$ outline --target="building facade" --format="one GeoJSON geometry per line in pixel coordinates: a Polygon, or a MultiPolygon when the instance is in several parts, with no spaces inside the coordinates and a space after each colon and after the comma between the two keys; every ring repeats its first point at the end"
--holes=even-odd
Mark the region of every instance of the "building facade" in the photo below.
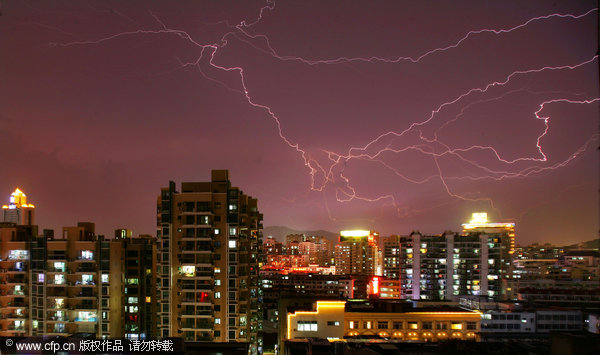
{"type": "Polygon", "coordinates": [[[76,334],[90,334],[99,338],[107,337],[116,338],[124,336],[123,327],[123,270],[122,266],[123,246],[119,240],[107,240],[101,236],[96,236],[94,223],[80,223],[73,227],[64,227],[62,235],[56,238],[52,230],[44,230],[43,235],[37,235],[37,227],[5,223],[0,225],[0,266],[4,272],[0,281],[0,304],[2,308],[0,319],[0,336],[39,336],[43,335],[66,336],[76,334]]]}
{"type": "Polygon", "coordinates": [[[400,236],[392,235],[393,236],[386,237],[382,239],[383,272],[382,276],[388,279],[400,279],[401,265],[402,263],[400,249],[400,236]]]}
{"type": "Polygon", "coordinates": [[[173,182],[161,190],[157,206],[159,320],[157,333],[162,337],[181,337],[187,341],[250,342],[252,352],[257,352],[261,346],[260,332],[262,326],[258,276],[262,246],[261,227],[262,216],[257,209],[257,200],[245,194],[237,187],[232,187],[227,170],[213,170],[211,182],[182,183],[178,192],[173,182]]]}
{"type": "Polygon", "coordinates": [[[378,234],[371,231],[359,230],[340,231],[339,243],[335,246],[335,258],[336,274],[341,275],[380,275],[381,269],[381,262],[378,245],[378,234]]]}
{"type": "Polygon", "coordinates": [[[124,308],[123,329],[125,337],[131,339],[148,339],[157,337],[157,285],[156,278],[157,256],[157,248],[155,236],[143,235],[133,239],[129,230],[121,229],[115,231],[115,240],[121,240],[123,245],[123,274],[124,280],[124,308]]]}
{"type": "Polygon", "coordinates": [[[280,338],[285,340],[317,337],[337,340],[352,337],[362,338],[375,337],[397,341],[443,341],[452,339],[457,340],[478,340],[481,318],[481,313],[448,306],[427,307],[420,307],[404,302],[400,303],[379,301],[340,301],[325,300],[316,302],[311,309],[289,309],[286,317],[280,324],[280,338]]]}
{"type": "Polygon", "coordinates": [[[463,225],[465,229],[462,234],[451,232],[430,236],[415,232],[405,237],[400,237],[400,252],[402,263],[400,269],[400,279],[403,298],[433,300],[457,300],[458,296],[465,295],[485,296],[495,300],[503,300],[507,298],[507,280],[511,277],[512,261],[512,245],[514,245],[514,223],[483,223],[483,217],[474,217],[471,223],[463,225]]]}

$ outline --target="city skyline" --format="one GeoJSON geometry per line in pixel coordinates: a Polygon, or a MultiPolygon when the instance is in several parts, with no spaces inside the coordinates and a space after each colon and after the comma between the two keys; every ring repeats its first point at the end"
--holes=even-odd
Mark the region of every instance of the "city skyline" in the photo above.
{"type": "Polygon", "coordinates": [[[401,2],[355,3],[345,6],[317,2],[177,3],[164,2],[130,3],[92,1],[87,3],[33,4],[26,2],[3,3],[0,19],[2,61],[0,93],[0,142],[2,202],[19,186],[36,206],[36,225],[57,230],[80,221],[96,222],[100,234],[110,235],[115,228],[130,228],[137,234],[154,234],[156,212],[153,208],[156,190],[170,181],[207,181],[212,168],[230,169],[234,184],[259,200],[265,226],[279,225],[301,230],[371,229],[384,235],[407,234],[415,228],[426,234],[460,229],[473,212],[488,212],[491,221],[516,223],[516,243],[550,242],[561,246],[598,237],[598,114],[597,2],[574,1],[484,4],[440,2],[435,8],[401,2]]]}

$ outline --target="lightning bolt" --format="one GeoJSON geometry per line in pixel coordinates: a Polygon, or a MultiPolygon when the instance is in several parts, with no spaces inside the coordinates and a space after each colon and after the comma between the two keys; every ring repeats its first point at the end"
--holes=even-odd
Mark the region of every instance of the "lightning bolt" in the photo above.
{"type": "MultiPolygon", "coordinates": [[[[298,56],[281,55],[273,46],[267,35],[254,32],[254,27],[263,20],[265,13],[275,10],[275,2],[269,0],[259,10],[255,20],[244,20],[234,25],[226,23],[228,30],[216,43],[200,43],[184,30],[170,28],[157,15],[151,14],[159,25],[160,29],[139,29],[111,34],[97,39],[49,44],[58,47],[96,45],[126,37],[171,35],[201,50],[195,60],[190,62],[179,62],[179,68],[195,67],[205,79],[218,83],[228,90],[242,95],[250,106],[263,111],[274,122],[281,140],[300,155],[310,177],[310,190],[324,192],[327,187],[333,185],[337,202],[343,203],[358,200],[371,202],[388,201],[400,212],[402,208],[392,194],[370,197],[360,195],[344,172],[346,164],[353,160],[362,160],[379,164],[407,182],[414,184],[427,184],[437,179],[450,197],[461,200],[478,201],[487,201],[495,208],[492,200],[487,197],[472,197],[455,193],[447,182],[451,180],[478,180],[485,179],[498,180],[536,176],[566,166],[576,159],[598,139],[598,134],[593,135],[565,160],[549,164],[549,159],[542,146],[542,140],[549,131],[551,118],[541,114],[546,105],[557,103],[566,103],[574,105],[588,105],[598,102],[600,98],[574,99],[563,97],[542,101],[533,115],[544,124],[544,131],[535,139],[538,156],[506,159],[492,146],[475,145],[465,148],[454,148],[440,140],[438,134],[440,130],[457,121],[471,105],[485,100],[474,101],[463,108],[459,114],[452,119],[445,121],[429,138],[422,132],[422,128],[432,123],[442,111],[476,94],[486,94],[493,88],[504,87],[516,77],[555,71],[569,71],[576,70],[597,61],[597,56],[576,64],[556,66],[542,66],[535,68],[515,70],[503,78],[469,90],[436,106],[426,118],[414,122],[400,132],[392,131],[384,132],[364,145],[350,148],[345,153],[323,150],[328,159],[320,161],[286,135],[280,118],[269,104],[257,102],[252,95],[242,66],[225,66],[218,63],[218,53],[229,45],[229,39],[233,37],[280,61],[294,61],[307,65],[334,65],[353,62],[376,63],[394,63],[405,62],[415,64],[430,56],[440,55],[449,50],[458,48],[473,37],[484,34],[500,36],[522,29],[533,23],[558,19],[580,19],[598,11],[596,7],[578,15],[555,13],[531,18],[513,27],[497,29],[487,28],[469,31],[453,42],[441,47],[431,49],[417,56],[399,56],[388,58],[372,57],[340,57],[328,59],[309,59],[298,56]],[[412,151],[431,158],[436,167],[437,173],[420,179],[410,178],[384,160],[383,153],[399,154],[412,151]],[[480,171],[482,175],[445,176],[443,169],[439,163],[439,158],[451,156],[480,171]],[[506,168],[495,169],[468,158],[465,154],[473,151],[490,152],[497,162],[506,168]],[[240,88],[234,88],[202,70],[204,64],[218,72],[235,74],[240,88]],[[394,142],[410,134],[417,134],[421,143],[394,149],[394,142]],[[518,163],[535,163],[535,165],[514,169],[518,163]],[[386,139],[391,140],[382,148],[375,148],[386,139]],[[316,183],[317,175],[323,180],[316,183]]],[[[332,219],[327,202],[325,206],[332,219]]]]}

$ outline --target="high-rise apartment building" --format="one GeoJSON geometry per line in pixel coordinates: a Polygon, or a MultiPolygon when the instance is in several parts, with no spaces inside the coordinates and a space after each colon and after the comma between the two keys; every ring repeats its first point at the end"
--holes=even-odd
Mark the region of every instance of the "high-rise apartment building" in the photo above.
{"type": "Polygon", "coordinates": [[[380,275],[381,268],[378,245],[378,233],[365,230],[348,230],[340,232],[339,242],[335,248],[335,258],[336,274],[341,275],[380,275]]]}
{"type": "Polygon", "coordinates": [[[0,336],[26,336],[32,333],[32,321],[36,321],[35,325],[37,326],[38,312],[38,302],[42,302],[41,312],[43,312],[43,295],[34,289],[35,295],[31,295],[30,281],[32,277],[30,262],[30,256],[32,252],[32,245],[37,233],[37,226],[24,226],[6,222],[0,224],[0,336]],[[36,305],[35,312],[31,309],[36,305]]]}
{"type": "Polygon", "coordinates": [[[174,181],[161,190],[157,207],[158,263],[159,286],[158,333],[160,337],[180,337],[188,341],[247,342],[254,354],[261,346],[262,314],[259,301],[259,285],[258,281],[262,243],[261,237],[262,217],[257,208],[257,200],[245,194],[238,188],[231,185],[228,170],[213,170],[211,182],[185,182],[181,184],[181,191],[177,191],[174,181]]]}
{"type": "Polygon", "coordinates": [[[402,261],[400,257],[400,236],[392,235],[393,236],[386,237],[382,239],[382,247],[383,269],[383,276],[388,279],[399,279],[400,275],[401,265],[402,261]]]}
{"type": "Polygon", "coordinates": [[[1,223],[0,228],[0,267],[3,271],[0,281],[0,304],[2,308],[0,319],[0,335],[6,336],[53,335],[65,336],[80,333],[91,334],[97,337],[122,337],[123,298],[121,258],[122,258],[122,246],[119,241],[107,240],[94,234],[94,223],[80,223],[75,227],[65,227],[61,236],[56,239],[52,230],[45,230],[43,235],[37,236],[37,226],[26,226],[13,223],[1,223]]]}
{"type": "Polygon", "coordinates": [[[467,233],[471,234],[476,233],[484,233],[490,235],[502,235],[502,251],[511,255],[515,252],[515,223],[495,223],[489,222],[487,213],[483,212],[473,213],[471,220],[467,223],[463,224],[463,234],[467,233]]]}
{"type": "Polygon", "coordinates": [[[25,195],[18,188],[10,197],[9,204],[4,206],[4,218],[9,220],[0,224],[0,336],[63,336],[87,334],[100,338],[120,338],[125,337],[137,339],[156,337],[156,245],[154,237],[132,238],[131,231],[124,229],[116,231],[113,240],[96,235],[94,223],[79,223],[75,226],[62,228],[62,234],[55,236],[54,230],[45,230],[39,236],[37,226],[33,225],[33,205],[27,203],[25,195]]]}
{"type": "Polygon", "coordinates": [[[508,276],[511,263],[510,247],[514,241],[514,233],[504,228],[466,228],[463,234],[449,232],[439,235],[428,236],[414,231],[410,236],[400,238],[400,248],[402,264],[400,274],[402,297],[412,299],[431,299],[435,300],[454,299],[461,295],[472,295],[489,297],[495,300],[502,300],[506,298],[506,280],[508,276]]]}
{"type": "Polygon", "coordinates": [[[123,316],[122,245],[119,241],[106,239],[95,234],[95,224],[81,222],[72,227],[63,227],[62,236],[56,237],[48,230],[43,241],[46,246],[46,261],[44,277],[37,275],[38,280],[45,278],[44,290],[47,301],[45,306],[44,333],[48,335],[68,335],[78,333],[86,333],[101,337],[123,337],[122,320],[123,316]]]}
{"type": "Polygon", "coordinates": [[[123,247],[122,265],[124,282],[124,307],[123,330],[125,338],[134,339],[157,338],[157,308],[156,277],[157,255],[156,237],[148,235],[141,235],[134,239],[130,230],[124,229],[115,230],[115,240],[121,240],[123,247]]]}

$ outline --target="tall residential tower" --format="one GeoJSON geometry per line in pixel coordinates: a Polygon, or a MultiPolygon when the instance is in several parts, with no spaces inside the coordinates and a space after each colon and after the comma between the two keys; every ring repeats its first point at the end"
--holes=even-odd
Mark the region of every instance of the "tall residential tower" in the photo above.
{"type": "Polygon", "coordinates": [[[263,327],[259,300],[258,273],[260,264],[262,216],[257,209],[257,200],[245,194],[237,187],[232,187],[227,170],[213,170],[211,182],[185,182],[181,184],[181,190],[177,192],[175,182],[170,182],[168,187],[161,189],[157,207],[158,264],[159,289],[158,332],[161,337],[182,337],[188,341],[249,342],[252,352],[257,352],[262,344],[259,333],[263,327]]]}

